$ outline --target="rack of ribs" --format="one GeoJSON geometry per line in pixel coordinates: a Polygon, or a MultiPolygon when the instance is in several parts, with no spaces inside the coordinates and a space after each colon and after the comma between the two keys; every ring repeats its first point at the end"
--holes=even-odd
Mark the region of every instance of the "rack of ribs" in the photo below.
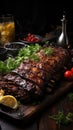
{"type": "Polygon", "coordinates": [[[39,58],[39,61],[34,61],[30,59],[24,60],[17,68],[13,70],[9,73],[2,77],[2,79],[0,79],[0,89],[2,89],[4,90],[6,94],[10,94],[14,96],[19,100],[25,102],[27,102],[34,98],[34,100],[37,96],[38,100],[40,96],[41,98],[46,92],[48,93],[52,92],[55,88],[55,84],[59,81],[60,81],[62,77],[65,70],[65,66],[67,66],[70,60],[70,57],[68,51],[66,49],[59,47],[60,48],[54,47],[52,47],[53,51],[54,52],[50,55],[49,56],[47,55],[43,52],[43,48],[38,52],[36,52],[36,54],[39,58]]]}

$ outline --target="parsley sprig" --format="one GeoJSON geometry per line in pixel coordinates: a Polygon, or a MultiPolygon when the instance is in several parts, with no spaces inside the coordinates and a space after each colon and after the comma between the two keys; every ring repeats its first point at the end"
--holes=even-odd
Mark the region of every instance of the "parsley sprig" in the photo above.
{"type": "Polygon", "coordinates": [[[73,92],[72,92],[68,94],[68,97],[70,101],[73,101],[73,92]]]}
{"type": "Polygon", "coordinates": [[[73,122],[73,118],[72,120],[73,116],[73,113],[70,112],[65,115],[63,112],[59,111],[58,112],[56,115],[49,116],[49,118],[55,120],[57,124],[67,125],[72,122],[73,122]]]}
{"type": "Polygon", "coordinates": [[[53,52],[53,48],[49,47],[45,47],[44,50],[45,54],[48,56],[52,54],[53,52]]]}

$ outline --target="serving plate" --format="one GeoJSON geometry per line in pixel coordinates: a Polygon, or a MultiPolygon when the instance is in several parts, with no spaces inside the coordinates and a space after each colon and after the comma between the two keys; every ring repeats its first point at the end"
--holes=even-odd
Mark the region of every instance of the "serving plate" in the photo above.
{"type": "Polygon", "coordinates": [[[17,110],[13,110],[9,108],[5,107],[1,105],[0,106],[0,116],[1,114],[3,118],[3,114],[5,119],[6,119],[6,118],[16,123],[20,122],[20,123],[24,124],[28,124],[31,120],[32,123],[33,119],[37,119],[35,118],[42,112],[43,112],[44,109],[45,111],[48,106],[48,110],[50,106],[62,98],[66,94],[70,91],[71,91],[71,90],[73,86],[73,81],[69,82],[67,81],[63,81],[63,82],[58,85],[60,86],[57,86],[54,92],[50,94],[45,95],[45,98],[40,101],[36,103],[24,104],[20,103],[19,108],[17,110]]]}

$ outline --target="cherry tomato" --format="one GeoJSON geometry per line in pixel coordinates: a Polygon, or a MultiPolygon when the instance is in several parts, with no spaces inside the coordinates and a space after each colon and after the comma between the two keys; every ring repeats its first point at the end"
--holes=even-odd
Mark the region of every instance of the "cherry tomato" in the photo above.
{"type": "Polygon", "coordinates": [[[31,42],[34,42],[34,38],[31,38],[31,42]]]}
{"type": "Polygon", "coordinates": [[[73,74],[71,70],[66,70],[64,74],[64,77],[68,79],[73,79],[73,74]]]}
{"type": "Polygon", "coordinates": [[[28,33],[27,35],[28,37],[31,36],[31,33],[28,33]]]}
{"type": "Polygon", "coordinates": [[[35,35],[33,34],[32,33],[31,38],[35,38],[35,35]]]}

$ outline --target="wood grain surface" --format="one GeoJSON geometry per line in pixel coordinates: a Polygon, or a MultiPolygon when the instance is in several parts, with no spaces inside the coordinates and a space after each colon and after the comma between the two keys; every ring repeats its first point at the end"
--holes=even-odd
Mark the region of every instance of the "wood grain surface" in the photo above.
{"type": "Polygon", "coordinates": [[[73,102],[69,101],[66,97],[67,94],[71,91],[73,91],[73,82],[63,82],[59,87],[58,91],[57,89],[53,95],[49,95],[49,97],[47,98],[42,102],[41,103],[34,106],[29,105],[31,106],[28,107],[27,105],[26,109],[23,109],[23,110],[25,114],[24,113],[22,120],[21,118],[21,123],[19,118],[15,116],[17,114],[13,112],[9,113],[6,110],[6,113],[5,112],[4,114],[5,110],[3,112],[0,108],[0,124],[2,128],[2,130],[73,130],[73,124],[71,123],[70,125],[66,126],[55,124],[57,123],[53,120],[49,118],[50,113],[51,114],[55,114],[58,110],[64,110],[62,111],[66,113],[69,112],[73,112],[73,102]],[[16,117],[17,122],[16,124],[15,119],[16,117]],[[9,120],[8,118],[10,116],[9,120]],[[11,119],[12,116],[12,121],[11,119]],[[22,124],[23,121],[23,126],[22,124]],[[10,115],[8,115],[6,114],[8,114],[10,115]]]}

